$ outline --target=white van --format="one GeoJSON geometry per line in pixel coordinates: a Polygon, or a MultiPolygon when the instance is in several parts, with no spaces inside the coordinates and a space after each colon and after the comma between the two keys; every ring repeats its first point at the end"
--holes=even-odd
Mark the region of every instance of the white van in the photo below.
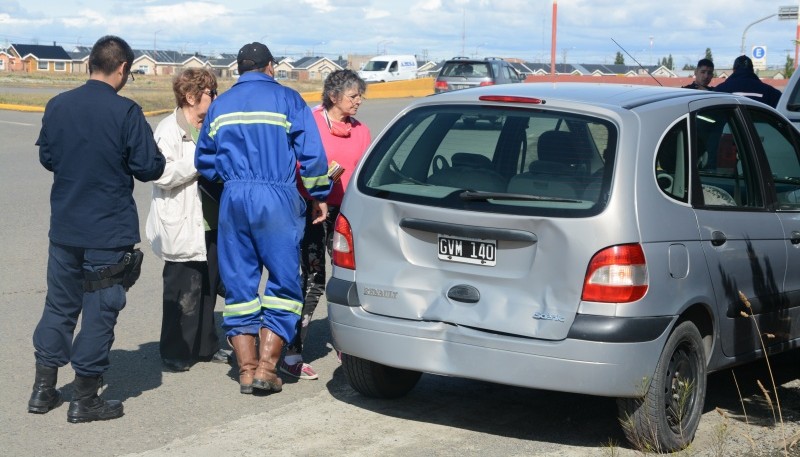
{"type": "Polygon", "coordinates": [[[416,79],[417,63],[415,56],[411,55],[382,55],[371,58],[358,73],[361,78],[368,82],[381,82],[405,80],[416,79]]]}

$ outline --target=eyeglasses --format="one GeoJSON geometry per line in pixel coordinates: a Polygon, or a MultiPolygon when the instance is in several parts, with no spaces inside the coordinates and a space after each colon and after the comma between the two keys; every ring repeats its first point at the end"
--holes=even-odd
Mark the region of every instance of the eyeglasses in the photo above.
{"type": "Polygon", "coordinates": [[[349,98],[352,103],[356,103],[356,101],[362,101],[366,99],[366,98],[363,94],[359,93],[355,94],[344,94],[345,96],[349,98]]]}
{"type": "Polygon", "coordinates": [[[202,92],[204,93],[210,97],[212,101],[217,97],[218,93],[216,89],[207,89],[202,92]]]}

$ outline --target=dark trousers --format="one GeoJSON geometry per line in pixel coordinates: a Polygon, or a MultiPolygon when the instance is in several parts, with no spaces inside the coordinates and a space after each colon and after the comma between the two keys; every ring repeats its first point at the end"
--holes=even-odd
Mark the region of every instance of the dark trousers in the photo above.
{"type": "Polygon", "coordinates": [[[311,211],[311,202],[307,202],[306,222],[304,235],[301,245],[301,277],[304,295],[302,317],[298,323],[297,334],[295,338],[289,346],[299,354],[302,353],[303,344],[306,338],[309,324],[321,297],[325,293],[326,277],[326,264],[325,257],[326,251],[330,254],[330,245],[334,229],[335,220],[339,213],[339,206],[329,206],[329,212],[325,221],[319,224],[312,224],[313,218],[311,211]]]}
{"type": "Polygon", "coordinates": [[[43,313],[33,335],[36,362],[47,367],[61,367],[70,362],[77,375],[89,377],[100,375],[106,372],[110,366],[109,355],[114,339],[114,329],[119,312],[126,306],[126,296],[124,288],[119,283],[93,292],[84,292],[84,271],[96,271],[104,267],[118,264],[131,247],[123,247],[111,249],[96,249],[72,247],[50,242],[47,272],[47,291],[43,313]],[[81,328],[78,334],[73,336],[80,315],[81,328]]]}
{"type": "Polygon", "coordinates": [[[206,231],[207,261],[177,262],[165,262],[163,273],[163,312],[160,343],[160,353],[162,358],[186,360],[210,358],[218,349],[219,345],[214,316],[219,278],[217,255],[216,231],[206,231]]]}

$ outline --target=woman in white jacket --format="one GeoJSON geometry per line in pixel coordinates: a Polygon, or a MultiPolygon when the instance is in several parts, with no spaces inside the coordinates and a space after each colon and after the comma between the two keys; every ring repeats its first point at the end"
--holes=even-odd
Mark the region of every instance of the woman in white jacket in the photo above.
{"type": "MultiPolygon", "coordinates": [[[[231,351],[220,350],[214,317],[214,311],[219,280],[216,252],[216,227],[218,204],[198,186],[198,174],[194,164],[195,147],[198,133],[209,106],[216,96],[217,83],[214,75],[206,69],[185,69],[173,79],[173,87],[177,108],[159,123],[155,131],[155,140],[168,162],[163,175],[154,182],[151,205],[146,224],[146,235],[155,254],[165,261],[163,272],[163,313],[160,343],[160,353],[164,367],[173,371],[187,371],[196,360],[227,362],[231,351]]],[[[206,182],[206,189],[214,186],[206,182]]]]}

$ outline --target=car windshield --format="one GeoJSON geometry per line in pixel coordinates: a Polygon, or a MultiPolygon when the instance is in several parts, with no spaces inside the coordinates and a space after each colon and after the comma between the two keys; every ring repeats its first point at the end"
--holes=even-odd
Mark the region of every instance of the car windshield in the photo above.
{"type": "Polygon", "coordinates": [[[440,76],[449,77],[455,77],[459,76],[466,77],[472,77],[481,78],[490,76],[488,65],[486,63],[478,62],[461,62],[463,63],[453,62],[445,65],[440,76]]]}
{"type": "Polygon", "coordinates": [[[478,105],[447,105],[432,107],[422,107],[409,112],[397,121],[376,144],[359,176],[358,185],[363,192],[385,199],[423,203],[432,206],[521,214],[580,216],[600,212],[607,202],[617,134],[615,126],[608,120],[554,110],[508,108],[478,105]]]}
{"type": "Polygon", "coordinates": [[[371,61],[367,62],[363,69],[363,71],[382,71],[386,69],[388,62],[386,61],[371,61]]]}

